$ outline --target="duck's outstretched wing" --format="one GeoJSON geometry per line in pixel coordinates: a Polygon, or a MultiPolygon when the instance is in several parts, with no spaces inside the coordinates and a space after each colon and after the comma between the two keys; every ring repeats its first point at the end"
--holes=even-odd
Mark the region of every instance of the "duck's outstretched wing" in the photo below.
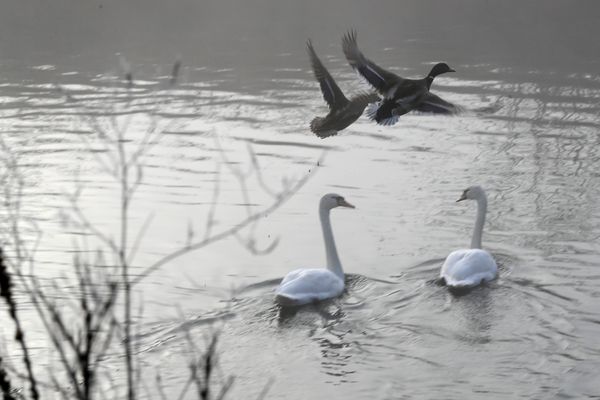
{"type": "Polygon", "coordinates": [[[316,79],[318,80],[324,99],[331,109],[336,109],[344,106],[348,103],[348,99],[344,95],[328,71],[324,66],[318,57],[314,49],[310,40],[307,40],[307,51],[309,55],[313,71],[316,79]]]}
{"type": "Polygon", "coordinates": [[[360,93],[352,97],[350,101],[354,103],[360,104],[366,106],[371,103],[377,102],[377,101],[381,100],[380,96],[375,92],[370,92],[372,93],[360,93]]]}
{"type": "Polygon", "coordinates": [[[356,39],[356,32],[352,30],[346,33],[342,40],[342,45],[345,56],[352,68],[355,70],[373,86],[379,93],[384,94],[393,86],[404,79],[380,67],[365,57],[358,47],[356,39]]]}
{"type": "Polygon", "coordinates": [[[455,105],[449,102],[430,92],[428,92],[424,97],[423,101],[414,109],[421,112],[440,114],[454,114],[459,113],[460,109],[455,105]]]}

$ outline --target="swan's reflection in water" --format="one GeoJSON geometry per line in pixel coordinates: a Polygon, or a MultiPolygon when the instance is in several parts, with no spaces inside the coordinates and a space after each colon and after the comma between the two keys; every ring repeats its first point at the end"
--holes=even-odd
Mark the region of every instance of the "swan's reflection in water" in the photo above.
{"type": "Polygon", "coordinates": [[[280,329],[300,329],[308,327],[307,336],[318,345],[322,359],[320,363],[325,374],[335,378],[331,383],[347,383],[352,381],[349,376],[356,372],[352,367],[352,357],[357,350],[352,347],[360,348],[360,343],[352,337],[357,334],[348,326],[346,308],[351,309],[359,307],[364,299],[358,299],[349,292],[358,291],[368,283],[369,279],[358,275],[346,275],[346,291],[340,298],[297,307],[279,307],[278,314],[278,325],[280,329]]]}
{"type": "Polygon", "coordinates": [[[467,344],[485,344],[490,343],[492,339],[491,335],[494,322],[498,323],[494,308],[492,282],[475,288],[469,291],[464,291],[460,293],[452,293],[451,306],[458,317],[457,322],[457,340],[463,341],[467,344]]]}
{"type": "Polygon", "coordinates": [[[331,321],[337,321],[344,317],[344,314],[339,307],[332,306],[335,300],[327,301],[295,307],[291,306],[285,307],[280,305],[278,312],[278,320],[279,326],[283,328],[285,327],[294,326],[298,321],[303,319],[302,316],[308,314],[316,317],[320,317],[320,320],[324,323],[331,321]]]}

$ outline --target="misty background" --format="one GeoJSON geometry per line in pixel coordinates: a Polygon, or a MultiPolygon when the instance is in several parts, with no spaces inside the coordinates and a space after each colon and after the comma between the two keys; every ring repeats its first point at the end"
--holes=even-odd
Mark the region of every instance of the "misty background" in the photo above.
{"type": "MultiPolygon", "coordinates": [[[[116,121],[129,121],[123,131],[133,141],[141,139],[155,120],[167,128],[144,160],[144,180],[131,206],[131,223],[139,229],[152,217],[138,249],[135,268],[143,268],[186,244],[192,229],[201,236],[218,185],[216,228],[235,226],[250,208],[261,209],[269,197],[255,175],[246,187],[249,202],[236,175],[219,166],[250,167],[249,147],[257,157],[264,182],[275,188],[314,171],[308,182],[289,201],[250,230],[261,246],[277,241],[277,246],[261,257],[250,253],[233,237],[170,262],[147,277],[134,290],[143,310],[133,309],[144,373],[162,372],[166,393],[177,394],[188,378],[186,332],[201,344],[211,327],[220,326],[219,359],[223,371],[236,377],[231,398],[257,398],[269,380],[273,382],[268,398],[438,398],[451,399],[480,398],[596,398],[600,392],[598,334],[600,234],[600,134],[600,1],[495,1],[473,0],[434,1],[208,0],[3,0],[0,5],[0,133],[5,141],[5,155],[16,155],[24,182],[22,215],[31,216],[43,233],[34,262],[43,290],[71,292],[71,284],[61,277],[73,268],[73,242],[87,236],[62,224],[62,217],[72,206],[65,197],[79,183],[85,188],[78,202],[93,223],[112,236],[119,231],[118,185],[107,178],[95,160],[98,149],[86,143],[98,132],[88,122],[90,115],[115,130],[116,121]],[[310,133],[309,121],[328,112],[304,47],[310,37],[321,60],[348,96],[366,88],[343,57],[340,40],[349,29],[357,29],[360,49],[377,64],[405,77],[422,77],[434,62],[445,61],[458,72],[437,77],[431,91],[465,111],[451,116],[408,113],[393,127],[381,127],[364,116],[336,136],[323,140],[310,133]],[[347,292],[338,299],[282,317],[272,294],[283,276],[292,269],[325,263],[316,205],[327,192],[338,192],[358,208],[332,211],[332,224],[347,279],[347,292]],[[475,183],[486,187],[489,203],[483,245],[499,263],[499,280],[457,298],[433,283],[448,252],[468,245],[475,216],[474,204],[455,203],[462,190],[475,183]],[[168,86],[173,62],[180,58],[183,66],[176,86],[168,86]],[[135,84],[124,82],[121,58],[131,65],[135,84]]],[[[56,365],[51,342],[26,297],[22,307],[33,354],[43,375],[56,365]]],[[[121,354],[109,355],[102,365],[118,379],[123,377],[121,354]]],[[[0,354],[20,366],[19,352],[10,350],[0,354]]],[[[2,332],[9,347],[12,330],[2,332]]]]}
{"type": "Polygon", "coordinates": [[[83,65],[102,71],[114,66],[114,53],[121,53],[134,62],[169,63],[179,55],[185,64],[220,68],[239,67],[237,74],[242,81],[257,76],[268,76],[272,67],[297,67],[298,58],[286,56],[299,54],[304,65],[304,43],[309,36],[320,48],[333,45],[338,53],[341,34],[351,28],[358,29],[360,43],[368,56],[377,53],[382,44],[395,46],[388,59],[377,56],[382,66],[399,59],[404,67],[414,67],[424,61],[444,60],[452,64],[489,64],[525,70],[595,72],[598,68],[597,55],[600,51],[600,5],[595,1],[490,1],[470,0],[448,1],[416,0],[367,2],[363,1],[227,0],[85,0],[23,1],[5,0],[0,7],[0,62],[7,63],[14,59],[23,62],[83,65]]]}

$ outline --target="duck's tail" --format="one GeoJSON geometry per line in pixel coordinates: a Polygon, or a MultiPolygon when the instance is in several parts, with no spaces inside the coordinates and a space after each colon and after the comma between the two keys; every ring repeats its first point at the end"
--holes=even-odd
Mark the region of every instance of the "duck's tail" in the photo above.
{"type": "Polygon", "coordinates": [[[314,133],[319,137],[323,139],[324,138],[332,136],[337,135],[338,131],[323,127],[325,118],[319,117],[315,117],[310,124],[310,130],[314,133]]]}
{"type": "Polygon", "coordinates": [[[381,101],[369,104],[366,109],[366,114],[370,119],[376,121],[379,125],[389,126],[394,125],[399,119],[399,115],[394,113],[395,105],[394,101],[386,101],[381,101]]]}

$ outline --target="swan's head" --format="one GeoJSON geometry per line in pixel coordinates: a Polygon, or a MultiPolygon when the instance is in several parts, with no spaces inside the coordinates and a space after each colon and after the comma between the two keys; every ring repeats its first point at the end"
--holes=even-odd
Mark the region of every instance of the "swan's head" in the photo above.
{"type": "Polygon", "coordinates": [[[485,193],[482,187],[475,185],[477,186],[472,186],[464,190],[461,196],[457,201],[458,202],[465,200],[476,200],[481,198],[485,198],[485,193]]]}
{"type": "Polygon", "coordinates": [[[334,193],[330,193],[325,195],[321,198],[320,205],[321,209],[331,209],[336,207],[340,207],[355,208],[355,206],[349,203],[345,200],[343,196],[334,193]]]}

